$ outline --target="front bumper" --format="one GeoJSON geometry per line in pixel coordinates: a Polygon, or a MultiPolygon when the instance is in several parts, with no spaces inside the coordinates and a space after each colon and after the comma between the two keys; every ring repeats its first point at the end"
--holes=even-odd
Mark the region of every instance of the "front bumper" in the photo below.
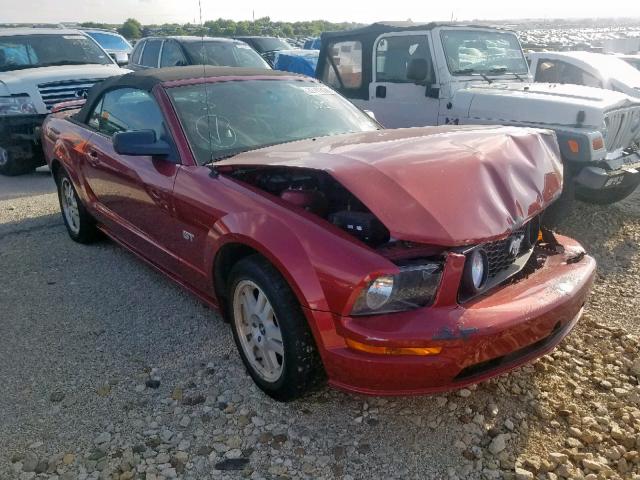
{"type": "Polygon", "coordinates": [[[322,338],[321,352],[330,385],[347,391],[376,395],[406,395],[430,393],[458,388],[492,377],[543,355],[553,349],[572,329],[580,317],[595,275],[595,262],[590,256],[576,257],[581,248],[578,243],[565,237],[556,236],[566,251],[548,257],[544,266],[519,281],[495,289],[486,295],[463,304],[438,305],[413,311],[365,318],[340,317],[330,313],[306,310],[322,338]],[[428,356],[402,356],[371,354],[348,349],[344,337],[366,344],[393,347],[443,347],[440,354],[428,356]]]}
{"type": "Polygon", "coordinates": [[[6,151],[6,154],[19,161],[27,161],[42,165],[46,164],[44,158],[40,144],[40,130],[46,115],[44,114],[37,114],[35,115],[22,115],[0,116],[0,148],[6,151]]]}
{"type": "Polygon", "coordinates": [[[628,155],[611,160],[604,160],[595,165],[591,165],[580,168],[574,168],[577,173],[575,180],[576,184],[583,187],[595,190],[599,190],[616,187],[625,187],[628,185],[636,185],[640,184],[640,151],[636,151],[628,155]]]}

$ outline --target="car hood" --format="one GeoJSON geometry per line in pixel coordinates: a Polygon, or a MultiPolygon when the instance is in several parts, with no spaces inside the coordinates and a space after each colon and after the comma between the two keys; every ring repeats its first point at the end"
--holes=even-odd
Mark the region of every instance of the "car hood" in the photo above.
{"type": "Polygon", "coordinates": [[[0,84],[4,84],[10,93],[27,93],[30,89],[38,84],[66,80],[101,79],[117,75],[122,75],[131,71],[123,69],[114,64],[102,65],[86,64],[88,65],[72,65],[56,66],[33,68],[4,72],[0,72],[0,84]]]}
{"type": "Polygon", "coordinates": [[[469,123],[503,122],[512,124],[574,127],[579,123],[583,126],[588,126],[598,129],[603,124],[605,112],[634,105],[639,106],[640,102],[630,98],[626,94],[603,89],[572,85],[541,83],[510,83],[474,84],[456,92],[453,101],[454,114],[469,118],[469,123]],[[584,111],[584,120],[578,122],[579,111],[584,111]]]}
{"type": "Polygon", "coordinates": [[[451,247],[489,241],[505,236],[530,218],[538,214],[559,195],[562,187],[562,166],[555,136],[551,131],[525,128],[524,127],[433,127],[384,130],[311,139],[274,146],[241,154],[217,164],[221,171],[236,166],[281,166],[322,170],[330,174],[369,208],[389,230],[392,238],[451,247]]]}

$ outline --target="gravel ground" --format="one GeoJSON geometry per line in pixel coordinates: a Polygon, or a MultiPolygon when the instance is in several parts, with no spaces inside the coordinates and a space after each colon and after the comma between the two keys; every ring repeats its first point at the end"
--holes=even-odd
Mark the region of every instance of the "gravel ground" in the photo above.
{"type": "Polygon", "coordinates": [[[583,321],[558,350],[533,364],[473,388],[437,396],[387,399],[347,395],[327,388],[301,401],[280,405],[261,394],[244,372],[228,329],[219,316],[161,275],[107,240],[92,246],[79,246],[68,239],[59,216],[53,185],[45,171],[17,179],[0,178],[0,343],[0,479],[59,478],[63,479],[200,478],[417,478],[617,479],[640,478],[640,362],[637,355],[640,349],[640,193],[619,207],[596,207],[579,204],[562,230],[581,240],[600,262],[597,282],[583,321]]]}

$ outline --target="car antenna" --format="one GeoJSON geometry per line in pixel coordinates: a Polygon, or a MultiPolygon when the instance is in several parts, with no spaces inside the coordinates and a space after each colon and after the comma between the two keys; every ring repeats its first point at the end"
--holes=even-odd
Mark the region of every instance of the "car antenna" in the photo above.
{"type": "Polygon", "coordinates": [[[204,38],[205,34],[202,13],[202,5],[201,0],[198,0],[199,14],[201,34],[201,57],[203,72],[203,85],[205,97],[207,126],[209,149],[209,160],[207,164],[211,170],[211,176],[218,176],[217,170],[212,165],[214,156],[213,153],[213,145],[211,133],[210,114],[209,110],[208,87],[206,79],[206,61],[205,42],[204,38]]]}

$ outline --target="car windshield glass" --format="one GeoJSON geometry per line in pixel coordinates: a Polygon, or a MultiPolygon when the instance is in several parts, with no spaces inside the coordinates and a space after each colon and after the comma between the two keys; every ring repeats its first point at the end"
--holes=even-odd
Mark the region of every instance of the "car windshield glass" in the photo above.
{"type": "Polygon", "coordinates": [[[314,82],[289,80],[247,80],[209,83],[206,87],[202,84],[169,88],[169,92],[198,163],[203,164],[246,151],[270,145],[323,136],[376,130],[379,126],[364,113],[328,87],[314,82]]]}
{"type": "Polygon", "coordinates": [[[202,42],[188,42],[184,44],[185,48],[195,63],[203,63],[208,65],[237,67],[260,68],[270,68],[266,61],[249,46],[241,42],[231,42],[206,41],[202,42]]]}
{"type": "Polygon", "coordinates": [[[528,74],[528,66],[516,36],[507,32],[495,32],[475,30],[445,30],[440,33],[449,71],[453,75],[470,75],[474,74],[497,75],[510,73],[523,74],[528,74]]]}
{"type": "Polygon", "coordinates": [[[0,71],[6,71],[49,66],[91,64],[113,64],[112,60],[96,45],[94,41],[81,34],[57,34],[0,36],[0,71]]]}
{"type": "Polygon", "coordinates": [[[272,37],[261,37],[250,39],[255,45],[257,50],[261,52],[267,52],[279,50],[287,50],[293,48],[287,42],[281,39],[272,37]]]}
{"type": "Polygon", "coordinates": [[[106,50],[115,50],[128,51],[132,48],[124,38],[119,35],[112,34],[100,32],[86,32],[93,38],[106,50]]]}

